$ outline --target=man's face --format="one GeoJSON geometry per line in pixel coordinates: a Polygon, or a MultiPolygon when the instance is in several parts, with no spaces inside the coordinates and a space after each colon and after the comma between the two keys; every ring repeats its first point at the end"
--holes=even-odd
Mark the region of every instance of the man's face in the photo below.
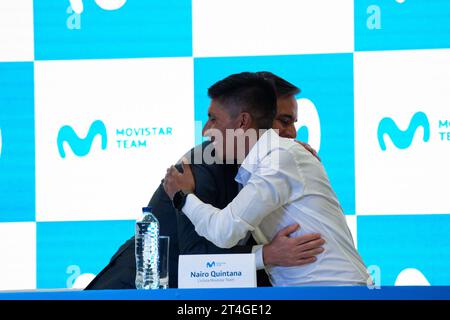
{"type": "Polygon", "coordinates": [[[290,95],[292,96],[282,97],[277,99],[277,113],[272,125],[273,129],[278,129],[280,137],[295,139],[297,135],[297,131],[295,127],[295,122],[297,122],[298,110],[298,105],[294,95],[290,95]]]}
{"type": "MultiPolygon", "coordinates": [[[[215,147],[216,151],[216,155],[219,159],[226,160],[227,158],[227,145],[234,145],[234,141],[227,144],[227,139],[226,130],[234,130],[239,128],[239,122],[236,118],[232,118],[225,108],[217,101],[213,99],[209,107],[208,112],[208,120],[205,125],[202,131],[202,135],[210,138],[215,147]],[[219,146],[223,146],[220,148],[219,146]]],[[[233,150],[228,147],[228,158],[232,159],[235,158],[234,151],[234,147],[233,150]]]]}
{"type": "MultiPolygon", "coordinates": [[[[233,118],[219,102],[215,100],[212,100],[208,110],[208,119],[202,131],[202,136],[209,136],[215,147],[222,145],[222,148],[216,148],[216,156],[223,160],[240,158],[244,156],[235,148],[239,143],[236,136],[232,138],[228,135],[228,140],[232,139],[234,140],[227,143],[227,137],[226,130],[235,130],[240,128],[240,122],[239,117],[233,118]]],[[[285,97],[277,98],[277,113],[273,123],[273,129],[279,130],[279,135],[282,137],[295,139],[297,135],[297,131],[295,127],[295,122],[297,122],[298,110],[297,102],[294,96],[289,96],[285,97]]]]}

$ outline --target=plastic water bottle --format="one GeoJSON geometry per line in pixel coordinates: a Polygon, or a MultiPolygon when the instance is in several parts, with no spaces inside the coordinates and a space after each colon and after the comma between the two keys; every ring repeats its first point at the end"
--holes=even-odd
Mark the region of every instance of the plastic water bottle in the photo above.
{"type": "Polygon", "coordinates": [[[135,245],[136,267],[136,275],[135,284],[137,289],[159,289],[159,223],[156,217],[151,212],[152,207],[145,207],[142,209],[143,213],[141,218],[137,220],[135,230],[135,245]]]}

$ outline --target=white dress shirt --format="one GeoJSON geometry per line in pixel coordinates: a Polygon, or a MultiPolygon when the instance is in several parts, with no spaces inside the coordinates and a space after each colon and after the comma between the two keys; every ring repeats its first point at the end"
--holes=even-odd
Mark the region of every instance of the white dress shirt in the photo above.
{"type": "MultiPolygon", "coordinates": [[[[220,247],[227,248],[234,246],[251,231],[257,243],[262,245],[270,242],[279,230],[296,222],[302,227],[292,235],[294,237],[311,233],[320,233],[325,241],[324,252],[318,255],[316,262],[308,265],[294,267],[264,266],[273,286],[328,285],[367,285],[370,278],[363,262],[354,245],[353,240],[337,197],[332,189],[323,165],[306,149],[294,141],[279,137],[277,133],[270,129],[264,133],[252,148],[239,169],[236,179],[243,187],[233,201],[225,208],[221,210],[204,203],[193,194],[189,194],[182,210],[195,226],[197,233],[220,247]]],[[[259,249],[259,260],[263,259],[259,249]]],[[[262,261],[257,263],[262,266],[262,261]]]]}

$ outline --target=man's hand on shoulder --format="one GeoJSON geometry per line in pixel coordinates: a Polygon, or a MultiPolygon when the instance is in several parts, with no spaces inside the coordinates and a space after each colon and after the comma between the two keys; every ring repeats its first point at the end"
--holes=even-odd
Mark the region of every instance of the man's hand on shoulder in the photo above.
{"type": "Polygon", "coordinates": [[[320,234],[309,234],[293,238],[289,237],[290,234],[294,232],[300,227],[298,224],[294,224],[283,229],[278,232],[271,242],[263,247],[263,257],[264,265],[285,266],[287,267],[292,266],[299,266],[315,262],[318,259],[315,257],[324,251],[322,247],[325,242],[326,241],[322,239],[320,234]]]}
{"type": "Polygon", "coordinates": [[[320,161],[321,161],[320,157],[318,155],[317,151],[314,149],[308,144],[307,143],[296,140],[293,140],[296,142],[301,145],[308,151],[316,158],[320,161]]]}

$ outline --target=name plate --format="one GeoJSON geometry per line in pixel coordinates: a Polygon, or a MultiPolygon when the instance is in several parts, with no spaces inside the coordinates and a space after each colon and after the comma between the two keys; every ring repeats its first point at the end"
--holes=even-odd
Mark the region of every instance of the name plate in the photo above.
{"type": "Polygon", "coordinates": [[[256,287],[256,266],[254,254],[220,254],[216,255],[179,255],[178,280],[178,288],[227,288],[250,287],[256,287]]]}

